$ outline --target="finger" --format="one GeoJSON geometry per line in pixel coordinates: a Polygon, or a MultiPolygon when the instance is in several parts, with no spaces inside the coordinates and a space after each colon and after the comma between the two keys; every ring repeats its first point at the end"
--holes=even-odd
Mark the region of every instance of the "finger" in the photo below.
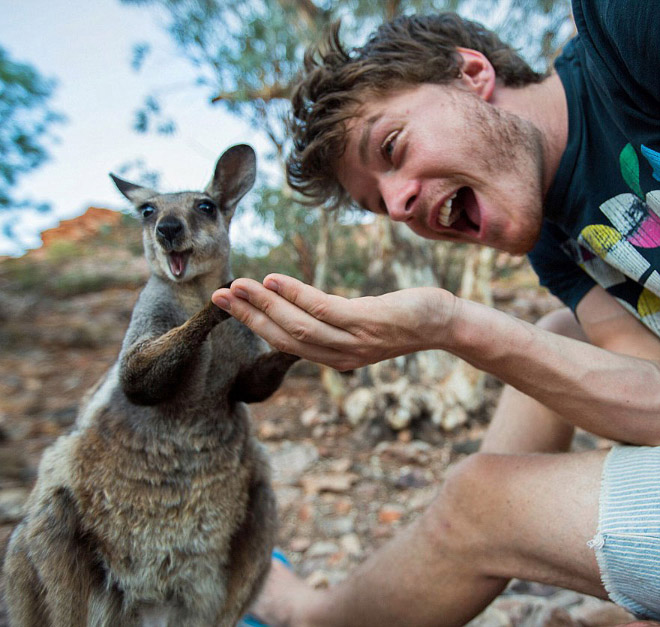
{"type": "MultiPolygon", "coordinates": [[[[249,279],[239,279],[232,285],[231,292],[234,296],[247,300],[288,333],[295,339],[301,342],[341,350],[350,349],[354,344],[354,337],[347,331],[317,318],[311,313],[259,283],[249,279]]],[[[327,301],[328,295],[318,290],[311,288],[319,301],[323,302],[327,301]]],[[[348,301],[338,298],[337,306],[346,306],[348,301]]],[[[308,305],[313,311],[323,305],[316,306],[312,303],[308,305]]]]}
{"type": "Polygon", "coordinates": [[[337,296],[331,295],[289,276],[278,274],[270,274],[264,278],[263,285],[268,289],[277,293],[284,298],[317,319],[347,331],[352,321],[350,316],[351,308],[347,299],[337,296]]]}
{"type": "Polygon", "coordinates": [[[346,370],[356,367],[348,354],[325,346],[299,341],[248,300],[238,297],[229,290],[222,288],[213,293],[212,301],[222,309],[228,311],[231,315],[244,324],[269,343],[273,348],[288,353],[297,355],[307,360],[327,365],[340,370],[346,370]]]}

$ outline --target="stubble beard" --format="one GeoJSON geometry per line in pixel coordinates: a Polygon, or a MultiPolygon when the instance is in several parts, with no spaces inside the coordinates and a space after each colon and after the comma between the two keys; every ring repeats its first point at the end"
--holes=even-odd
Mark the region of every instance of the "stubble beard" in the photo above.
{"type": "Polygon", "coordinates": [[[515,114],[502,110],[476,97],[472,99],[472,109],[479,142],[491,149],[479,153],[480,168],[496,181],[504,175],[509,197],[514,199],[509,208],[508,221],[515,218],[518,236],[515,241],[510,241],[505,231],[506,223],[496,221],[492,223],[491,237],[493,241],[493,246],[514,254],[524,254],[531,250],[539,237],[543,213],[543,187],[544,155],[542,134],[537,126],[515,114]]]}

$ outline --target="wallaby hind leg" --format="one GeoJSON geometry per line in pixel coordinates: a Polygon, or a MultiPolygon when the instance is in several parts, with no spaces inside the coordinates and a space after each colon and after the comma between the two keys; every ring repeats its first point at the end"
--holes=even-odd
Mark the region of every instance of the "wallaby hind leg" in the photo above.
{"type": "Polygon", "coordinates": [[[44,591],[34,567],[28,557],[27,548],[24,542],[25,525],[20,525],[14,532],[8,548],[4,566],[5,594],[9,623],[13,627],[33,627],[39,625],[48,626],[48,618],[44,611],[44,591]]]}
{"type": "Polygon", "coordinates": [[[85,627],[88,621],[88,603],[93,589],[101,586],[102,576],[88,538],[81,532],[75,504],[68,489],[62,487],[53,491],[51,495],[33,515],[28,517],[15,546],[10,546],[10,560],[7,572],[7,584],[11,616],[18,615],[15,625],[85,627]],[[34,596],[34,590],[40,590],[35,607],[42,607],[48,618],[32,622],[26,621],[17,613],[24,602],[17,599],[23,596],[34,596]],[[27,567],[33,568],[31,574],[26,571],[27,567]]]}
{"type": "Polygon", "coordinates": [[[235,625],[239,618],[245,613],[260,591],[270,567],[271,555],[274,546],[277,526],[276,500],[265,473],[255,479],[250,490],[250,496],[245,521],[232,540],[230,564],[228,570],[231,575],[227,595],[227,599],[218,622],[219,627],[229,627],[235,625]]]}

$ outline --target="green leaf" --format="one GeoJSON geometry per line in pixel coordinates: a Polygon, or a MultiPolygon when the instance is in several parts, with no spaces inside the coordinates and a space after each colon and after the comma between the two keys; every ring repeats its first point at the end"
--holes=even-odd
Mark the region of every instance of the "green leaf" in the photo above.
{"type": "Polygon", "coordinates": [[[640,186],[639,179],[639,161],[635,150],[631,144],[627,144],[621,152],[619,157],[621,172],[624,179],[627,184],[639,198],[643,200],[645,196],[640,186]]]}

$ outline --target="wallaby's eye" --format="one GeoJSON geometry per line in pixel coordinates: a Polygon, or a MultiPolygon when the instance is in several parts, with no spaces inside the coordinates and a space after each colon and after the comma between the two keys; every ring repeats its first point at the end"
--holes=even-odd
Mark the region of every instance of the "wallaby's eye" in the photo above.
{"type": "Polygon", "coordinates": [[[143,218],[147,218],[151,216],[155,211],[155,209],[152,205],[148,204],[143,204],[145,205],[140,206],[139,211],[140,211],[143,218]]]}
{"type": "Polygon", "coordinates": [[[216,208],[215,204],[207,200],[203,200],[198,203],[196,208],[200,211],[206,215],[211,216],[215,214],[216,208]]]}

